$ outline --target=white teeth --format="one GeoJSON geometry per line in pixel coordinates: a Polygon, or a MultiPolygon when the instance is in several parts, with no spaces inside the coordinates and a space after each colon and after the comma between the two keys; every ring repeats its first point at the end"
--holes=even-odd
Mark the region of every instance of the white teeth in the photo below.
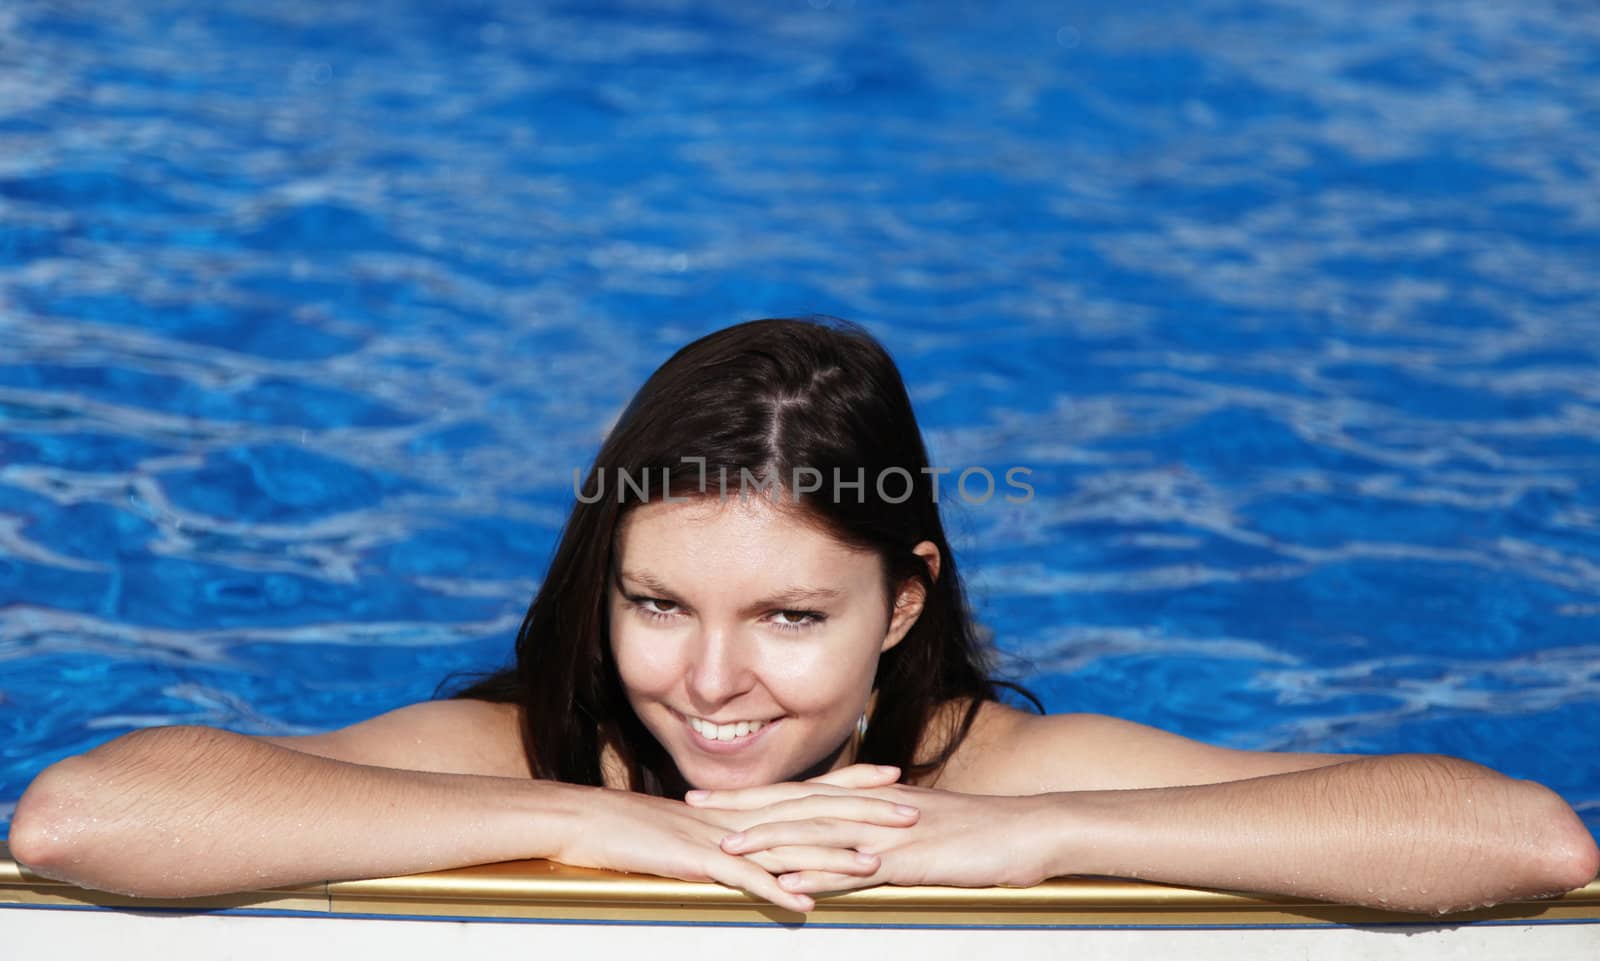
{"type": "Polygon", "coordinates": [[[709,740],[729,741],[755,733],[763,727],[765,722],[757,720],[742,721],[720,725],[692,716],[687,718],[691,727],[698,733],[709,740]]]}

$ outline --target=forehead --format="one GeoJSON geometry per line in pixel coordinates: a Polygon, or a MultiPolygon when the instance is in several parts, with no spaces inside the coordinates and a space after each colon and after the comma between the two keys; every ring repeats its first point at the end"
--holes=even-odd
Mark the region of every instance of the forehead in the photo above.
{"type": "Polygon", "coordinates": [[[875,553],[856,549],[791,510],[776,508],[762,497],[743,499],[698,498],[680,503],[654,502],[631,510],[618,529],[617,558],[629,568],[647,567],[656,572],[727,577],[737,574],[758,580],[804,577],[834,581],[876,573],[880,567],[875,553]]]}

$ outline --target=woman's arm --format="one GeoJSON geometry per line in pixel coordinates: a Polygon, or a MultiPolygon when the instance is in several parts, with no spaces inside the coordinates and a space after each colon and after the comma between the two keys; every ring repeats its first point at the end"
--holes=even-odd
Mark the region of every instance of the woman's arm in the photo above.
{"type": "MultiPolygon", "coordinates": [[[[576,865],[721,882],[795,911],[810,910],[811,898],[779,888],[774,875],[795,870],[826,870],[854,876],[877,868],[848,849],[798,846],[748,859],[720,851],[718,840],[744,820],[692,810],[680,801],[530,778],[521,754],[514,713],[477,701],[418,703],[328,734],[289,738],[256,738],[204,727],[164,727],[135,732],[45,769],[19,801],[9,840],[13,856],[42,875],[132,896],[178,898],[342,879],[391,876],[513,859],[546,858],[576,865]]],[[[880,799],[832,798],[820,814],[892,826],[913,821],[880,799]]],[[[871,787],[893,782],[899,773],[857,766],[818,779],[833,788],[871,787]]]]}
{"type": "Polygon", "coordinates": [[[41,874],[85,886],[137,896],[184,897],[335,879],[389,876],[507,859],[549,856],[558,850],[564,826],[584,803],[576,794],[589,789],[527,779],[395,769],[330,759],[225,731],[199,727],[165,727],[138,731],[46,769],[30,786],[17,806],[9,840],[14,857],[41,874]]]}
{"type": "Polygon", "coordinates": [[[1504,901],[1556,895],[1589,883],[1600,869],[1600,853],[1580,819],[1558,795],[1533,782],[1511,779],[1472,762],[1440,755],[1375,756],[1314,769],[1204,785],[1037,795],[1033,800],[1039,843],[1051,845],[1046,873],[1108,875],[1203,887],[1282,894],[1402,911],[1443,913],[1487,906],[1504,901]]]}
{"type": "Polygon", "coordinates": [[[1064,873],[1105,874],[1186,884],[1308,896],[1325,900],[1419,912],[1452,910],[1567,891],[1592,881],[1597,871],[1595,842],[1576,814],[1558,795],[1536,782],[1514,779],[1468,760],[1430,753],[1375,756],[1234,750],[1215,746],[1145,725],[1100,715],[1039,716],[997,711],[995,728],[1012,752],[989,750],[969,767],[957,790],[1050,795],[1055,816],[1077,826],[1049,834],[1064,843],[1057,851],[1064,873]]]}
{"type": "MultiPolygon", "coordinates": [[[[854,847],[881,855],[881,868],[869,877],[853,879],[814,871],[780,878],[789,890],[816,892],[875,884],[1028,885],[1049,876],[1084,874],[1135,878],[1194,886],[1292,895],[1411,912],[1442,912],[1564,892],[1594,880],[1600,853],[1580,819],[1557,794],[1534,782],[1512,779],[1470,761],[1439,755],[1360,756],[1239,751],[1216,747],[1146,726],[1097,715],[1040,717],[996,710],[993,723],[980,723],[932,790],[901,785],[865,793],[915,806],[923,813],[915,826],[893,829],[827,825],[774,817],[722,845],[730,853],[749,855],[771,845],[813,843],[854,847]]],[[[778,785],[691,797],[691,804],[753,812],[822,789],[778,785]]]]}

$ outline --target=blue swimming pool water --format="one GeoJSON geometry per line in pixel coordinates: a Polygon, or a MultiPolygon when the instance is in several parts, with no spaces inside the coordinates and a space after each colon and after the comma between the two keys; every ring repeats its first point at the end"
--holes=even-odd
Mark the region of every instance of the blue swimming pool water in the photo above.
{"type": "Polygon", "coordinates": [[[1455,754],[1551,785],[1600,826],[1600,226],[1600,13],[1569,2],[1099,4],[811,3],[64,3],[14,0],[0,10],[0,821],[45,764],[141,725],[192,721],[259,733],[319,731],[429,696],[447,672],[500,664],[571,499],[570,479],[642,377],[686,339],[743,318],[822,311],[866,321],[900,359],[939,464],[1031,467],[1032,502],[950,505],[949,519],[981,617],[1006,659],[1057,710],[1113,713],[1238,748],[1455,754]]]}

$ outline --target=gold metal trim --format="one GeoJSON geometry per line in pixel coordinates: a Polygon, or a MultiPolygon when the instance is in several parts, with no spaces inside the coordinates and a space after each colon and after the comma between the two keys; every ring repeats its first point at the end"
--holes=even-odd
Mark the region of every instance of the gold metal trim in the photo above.
{"type": "Polygon", "coordinates": [[[1555,899],[1507,903],[1483,910],[1440,916],[1399,913],[1299,899],[1187,888],[1109,878],[1060,877],[1029,888],[878,887],[819,898],[816,911],[804,916],[782,910],[741,892],[718,885],[571,867],[547,861],[508,862],[394,878],[338,882],[195,899],[141,899],[92,891],[38,876],[17,864],[0,842],[0,903],[206,910],[222,908],[278,909],[343,914],[652,922],[808,923],[881,926],[938,924],[959,926],[1272,924],[1289,925],[1398,923],[1444,925],[1486,920],[1600,921],[1600,879],[1555,899]]]}

